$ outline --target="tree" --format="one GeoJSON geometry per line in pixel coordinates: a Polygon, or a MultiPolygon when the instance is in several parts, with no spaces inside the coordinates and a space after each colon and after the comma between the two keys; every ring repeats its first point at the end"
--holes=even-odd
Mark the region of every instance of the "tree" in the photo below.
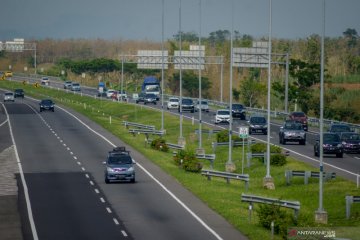
{"type": "MultiPolygon", "coordinates": [[[[198,75],[191,71],[183,71],[182,75],[182,79],[183,83],[182,85],[184,90],[186,90],[189,96],[192,97],[198,97],[199,82],[198,75]]],[[[180,92],[179,91],[179,87],[180,77],[179,72],[177,72],[173,74],[173,75],[168,86],[171,90],[173,94],[180,92]]],[[[207,91],[211,88],[211,83],[208,78],[203,76],[201,79],[201,84],[204,98],[208,95],[207,91]]]]}
{"type": "Polygon", "coordinates": [[[348,43],[348,47],[351,48],[355,47],[356,46],[358,37],[359,37],[356,30],[355,29],[347,28],[347,30],[343,32],[343,36],[347,39],[348,43]]]}
{"type": "Polygon", "coordinates": [[[257,105],[260,96],[264,95],[266,92],[266,86],[263,84],[257,81],[252,77],[251,77],[243,81],[240,85],[240,94],[242,97],[243,101],[246,106],[253,107],[257,105]]]}

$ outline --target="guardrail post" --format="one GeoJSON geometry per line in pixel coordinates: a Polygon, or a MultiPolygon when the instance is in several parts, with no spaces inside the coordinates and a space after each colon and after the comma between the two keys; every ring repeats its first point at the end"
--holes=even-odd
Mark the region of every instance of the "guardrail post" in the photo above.
{"type": "Polygon", "coordinates": [[[249,208],[249,222],[251,222],[252,215],[252,211],[253,205],[252,207],[252,202],[250,202],[249,206],[248,210],[249,208]]]}
{"type": "Polygon", "coordinates": [[[311,171],[305,171],[304,180],[304,184],[307,185],[308,184],[308,180],[311,176],[311,171]]]}
{"type": "Polygon", "coordinates": [[[252,155],[251,157],[252,153],[250,152],[248,152],[247,155],[247,167],[250,168],[251,164],[251,159],[252,155]]]}
{"type": "Polygon", "coordinates": [[[353,202],[353,196],[347,196],[345,197],[346,203],[346,219],[349,219],[351,214],[351,205],[353,202]]]}
{"type": "Polygon", "coordinates": [[[286,184],[289,185],[290,185],[290,183],[292,175],[292,170],[286,170],[285,174],[286,180],[286,184]]]}

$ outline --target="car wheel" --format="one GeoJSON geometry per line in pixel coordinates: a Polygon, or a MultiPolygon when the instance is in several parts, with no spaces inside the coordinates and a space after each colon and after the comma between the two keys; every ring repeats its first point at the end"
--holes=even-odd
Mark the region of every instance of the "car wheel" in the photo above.
{"type": "Polygon", "coordinates": [[[144,106],[145,105],[148,103],[144,102],[144,106]]]}
{"type": "Polygon", "coordinates": [[[109,179],[106,177],[105,178],[105,183],[108,184],[110,183],[109,179]]]}
{"type": "Polygon", "coordinates": [[[129,181],[132,183],[133,183],[137,182],[135,181],[135,177],[129,181]]]}
{"type": "Polygon", "coordinates": [[[298,143],[301,145],[305,145],[306,143],[306,141],[304,140],[302,140],[298,143]]]}
{"type": "Polygon", "coordinates": [[[153,104],[156,105],[158,103],[154,102],[153,104]]]}
{"type": "Polygon", "coordinates": [[[52,112],[54,112],[54,109],[52,109],[52,112]]]}
{"type": "Polygon", "coordinates": [[[319,153],[317,152],[315,148],[314,149],[314,156],[319,157],[319,153]]]}
{"type": "Polygon", "coordinates": [[[40,112],[42,112],[42,109],[40,109],[40,112]]]}
{"type": "Polygon", "coordinates": [[[336,156],[338,158],[343,158],[343,153],[337,153],[336,156]]]}

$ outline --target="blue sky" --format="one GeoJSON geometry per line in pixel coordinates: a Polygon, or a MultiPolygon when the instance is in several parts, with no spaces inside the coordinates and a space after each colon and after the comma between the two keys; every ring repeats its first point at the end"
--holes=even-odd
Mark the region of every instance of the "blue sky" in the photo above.
{"type": "MultiPolygon", "coordinates": [[[[161,41],[161,26],[162,0],[1,0],[1,6],[2,10],[0,16],[0,41],[10,40],[14,38],[36,39],[51,38],[57,39],[72,38],[94,38],[136,40],[146,40],[161,41]]],[[[257,37],[268,37],[269,15],[269,0],[202,0],[201,36],[207,37],[209,33],[218,30],[231,30],[232,12],[234,21],[234,30],[257,37]]],[[[292,39],[305,38],[312,34],[321,34],[322,8],[322,0],[272,0],[273,17],[272,24],[273,38],[288,38],[292,39]]],[[[326,0],[326,36],[334,37],[339,36],[348,28],[354,28],[360,34],[360,0],[326,0]]],[[[200,28],[199,7],[199,0],[182,0],[182,19],[181,23],[182,31],[187,32],[192,31],[198,33],[200,28]]],[[[165,16],[164,33],[165,39],[171,38],[179,31],[179,0],[165,0],[165,16]]]]}

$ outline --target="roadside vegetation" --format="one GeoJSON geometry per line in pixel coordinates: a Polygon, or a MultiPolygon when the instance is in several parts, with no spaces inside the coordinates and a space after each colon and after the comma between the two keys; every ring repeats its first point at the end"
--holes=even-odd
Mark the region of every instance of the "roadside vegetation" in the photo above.
{"type": "MultiPolygon", "coordinates": [[[[268,190],[263,188],[263,179],[266,174],[266,168],[262,161],[257,159],[252,159],[252,164],[250,168],[244,167],[244,173],[250,174],[250,181],[249,190],[245,190],[244,182],[232,181],[228,184],[222,178],[213,178],[210,182],[199,173],[186,171],[178,166],[175,161],[171,150],[167,152],[155,150],[149,144],[145,144],[143,135],[131,135],[122,123],[123,120],[157,126],[155,127],[160,130],[161,112],[149,110],[141,105],[104,101],[97,99],[56,90],[41,88],[8,81],[0,81],[0,88],[14,89],[22,87],[27,95],[40,99],[46,97],[51,97],[57,104],[69,107],[93,120],[136,149],[164,170],[197,196],[209,206],[221,215],[240,231],[251,239],[260,240],[271,238],[270,231],[260,224],[260,215],[269,215],[270,209],[261,209],[259,205],[255,204],[251,222],[249,218],[248,203],[241,203],[241,193],[245,193],[301,202],[301,207],[297,221],[292,220],[293,211],[281,209],[281,218],[273,218],[281,220],[276,222],[277,226],[281,225],[283,230],[295,225],[299,227],[324,227],[323,225],[317,225],[314,221],[314,214],[318,207],[318,191],[319,185],[317,179],[309,179],[309,185],[304,185],[303,178],[293,178],[291,184],[287,187],[284,175],[285,170],[317,170],[288,156],[284,166],[271,166],[271,175],[274,179],[276,190],[268,190]],[[108,121],[111,115],[112,123],[108,121]],[[281,221],[290,218],[291,221],[281,221]]],[[[351,210],[352,216],[348,221],[345,216],[345,195],[360,195],[360,191],[354,183],[337,176],[336,179],[324,182],[324,208],[328,213],[328,222],[327,227],[338,229],[337,233],[344,232],[341,237],[355,239],[359,236],[360,222],[360,204],[353,204],[351,210]]],[[[165,123],[166,135],[162,138],[167,142],[176,143],[179,135],[179,118],[166,112],[165,117],[165,123]]],[[[184,121],[183,134],[186,139],[186,151],[193,151],[198,147],[198,141],[195,132],[199,125],[192,125],[191,121],[184,121]]],[[[228,158],[228,147],[218,147],[216,151],[216,159],[214,163],[214,170],[224,171],[226,162],[228,158]]],[[[242,147],[234,147],[232,155],[237,169],[236,172],[241,173],[242,165],[242,147]]],[[[216,141],[216,135],[203,134],[203,143],[206,153],[212,153],[211,143],[216,141]]],[[[286,232],[280,231],[274,239],[282,239],[286,236],[286,232]]],[[[210,168],[209,162],[201,161],[204,170],[210,168]]]]}

